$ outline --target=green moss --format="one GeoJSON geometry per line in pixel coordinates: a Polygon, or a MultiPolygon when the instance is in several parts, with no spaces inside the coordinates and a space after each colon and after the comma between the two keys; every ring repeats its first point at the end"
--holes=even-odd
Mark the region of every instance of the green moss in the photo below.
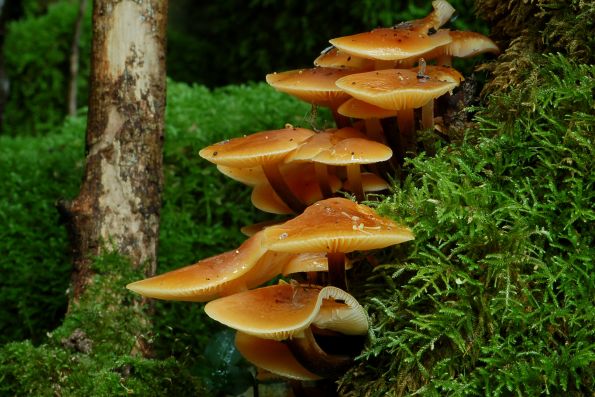
{"type": "Polygon", "coordinates": [[[143,358],[140,353],[151,340],[151,325],[146,305],[141,304],[141,299],[124,288],[127,283],[142,277],[142,272],[133,270],[129,262],[114,254],[108,254],[95,260],[96,276],[77,304],[73,305],[63,324],[51,333],[45,343],[39,346],[33,346],[30,341],[9,343],[0,349],[0,371],[3,375],[0,384],[0,394],[19,395],[109,396],[134,394],[152,396],[196,394],[204,396],[206,392],[199,382],[173,358],[157,360],[143,358]]]}
{"type": "Polygon", "coordinates": [[[457,395],[587,395],[595,386],[595,332],[590,324],[595,320],[592,308],[595,285],[593,281],[595,177],[592,172],[592,148],[595,129],[594,103],[595,66],[576,64],[561,55],[541,57],[528,70],[526,82],[498,96],[491,96],[490,106],[479,114],[477,129],[470,130],[463,145],[444,147],[435,158],[417,157],[409,162],[409,179],[379,206],[380,211],[413,225],[416,241],[388,255],[355,290],[365,303],[372,321],[369,343],[358,364],[342,381],[342,390],[357,395],[381,396],[418,394],[432,396],[457,395]]]}

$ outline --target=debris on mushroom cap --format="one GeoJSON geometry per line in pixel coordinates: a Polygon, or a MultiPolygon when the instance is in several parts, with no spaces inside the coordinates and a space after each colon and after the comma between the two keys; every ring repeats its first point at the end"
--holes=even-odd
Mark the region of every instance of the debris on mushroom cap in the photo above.
{"type": "MultiPolygon", "coordinates": [[[[323,272],[328,271],[328,260],[325,253],[321,252],[316,253],[302,253],[294,255],[286,264],[282,271],[283,276],[291,274],[303,272],[323,272]]],[[[352,261],[346,258],[345,263],[345,268],[349,270],[352,266],[352,261]]]]}
{"type": "Polygon", "coordinates": [[[284,72],[268,74],[266,77],[266,82],[277,90],[294,96],[304,101],[312,104],[334,108],[340,105],[344,101],[350,97],[346,94],[335,85],[336,80],[347,75],[351,72],[345,70],[317,67],[317,68],[293,70],[284,72]]]}
{"type": "Polygon", "coordinates": [[[290,152],[297,148],[299,144],[316,133],[310,129],[296,128],[289,125],[287,127],[279,130],[263,131],[246,136],[223,141],[207,147],[200,151],[198,155],[211,162],[220,165],[232,167],[254,167],[266,163],[271,163],[280,161],[290,152]]]}
{"type": "Polygon", "coordinates": [[[144,296],[158,299],[203,302],[250,288],[254,288],[280,274],[286,262],[290,259],[290,255],[282,256],[274,255],[262,246],[263,233],[259,232],[247,240],[237,249],[202,260],[195,264],[156,276],[128,284],[127,288],[144,296]]]}
{"type": "Polygon", "coordinates": [[[294,253],[307,252],[341,252],[346,253],[358,250],[366,250],[382,248],[414,239],[412,232],[406,227],[398,224],[390,219],[379,216],[369,207],[341,198],[333,198],[317,202],[309,207],[300,215],[280,225],[269,227],[263,231],[265,236],[263,243],[270,250],[294,253]]]}
{"type": "MultiPolygon", "coordinates": [[[[309,205],[323,198],[316,176],[313,163],[290,163],[287,171],[283,174],[286,181],[292,191],[300,201],[309,205]]],[[[254,187],[251,197],[252,204],[257,208],[268,213],[283,214],[291,214],[293,212],[278,196],[269,183],[262,183],[254,187]]],[[[337,191],[341,188],[341,181],[334,175],[329,175],[329,185],[333,193],[337,191]]]]}
{"type": "Polygon", "coordinates": [[[332,46],[323,51],[320,56],[314,60],[314,66],[348,70],[352,72],[355,71],[366,71],[374,69],[374,63],[372,60],[348,54],[339,50],[336,47],[332,46]]]}
{"type": "Polygon", "coordinates": [[[322,151],[311,160],[329,165],[367,164],[381,162],[390,159],[392,155],[392,150],[387,146],[381,143],[369,139],[355,138],[348,138],[339,142],[331,148],[322,151]]]}
{"type": "Polygon", "coordinates": [[[304,330],[313,324],[320,328],[329,329],[349,335],[362,335],[367,333],[368,325],[367,318],[364,310],[355,299],[345,292],[335,287],[323,287],[312,285],[301,285],[282,283],[274,286],[265,287],[232,295],[209,302],[205,307],[205,312],[212,318],[228,326],[244,333],[268,339],[281,340],[300,336],[304,330]]]}
{"type": "Polygon", "coordinates": [[[450,91],[456,87],[457,83],[439,81],[435,79],[419,79],[417,73],[406,69],[388,69],[349,75],[336,81],[336,84],[346,92],[358,99],[386,109],[397,110],[419,108],[429,101],[450,91]]]}
{"type": "Polygon", "coordinates": [[[272,373],[286,378],[300,380],[304,381],[321,379],[321,377],[312,373],[303,367],[295,358],[286,344],[275,340],[261,338],[243,333],[238,331],[236,334],[235,343],[237,349],[246,360],[258,367],[266,370],[272,373]]]}
{"type": "Polygon", "coordinates": [[[338,109],[338,113],[347,117],[362,119],[378,118],[378,119],[390,117],[395,117],[397,113],[395,110],[384,109],[361,100],[355,98],[351,98],[343,103],[338,109]]]}

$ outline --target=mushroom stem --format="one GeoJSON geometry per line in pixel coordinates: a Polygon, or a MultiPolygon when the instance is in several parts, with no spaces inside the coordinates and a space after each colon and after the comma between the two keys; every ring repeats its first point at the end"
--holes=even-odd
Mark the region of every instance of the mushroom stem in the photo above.
{"type": "Polygon", "coordinates": [[[452,56],[450,55],[442,55],[438,57],[436,61],[436,65],[443,66],[452,66],[452,56]]]}
{"type": "Polygon", "coordinates": [[[347,174],[347,179],[349,183],[350,188],[355,195],[358,202],[361,202],[365,199],[364,194],[361,177],[361,168],[359,164],[350,164],[346,166],[347,174]]]}
{"type": "Polygon", "coordinates": [[[380,143],[385,143],[384,135],[383,131],[382,126],[378,118],[364,119],[366,135],[373,140],[380,143]]]}
{"type": "Polygon", "coordinates": [[[351,126],[351,122],[349,118],[340,114],[337,110],[339,106],[332,108],[331,109],[332,114],[336,125],[338,129],[342,128],[349,127],[351,126]]]}
{"type": "Polygon", "coordinates": [[[397,120],[399,129],[399,133],[401,145],[400,150],[403,154],[403,158],[407,152],[415,153],[415,147],[416,143],[415,134],[415,126],[414,113],[413,109],[404,109],[397,111],[397,120]]]}
{"type": "Polygon", "coordinates": [[[329,198],[333,196],[333,193],[329,183],[328,166],[325,164],[317,162],[314,162],[314,166],[317,179],[323,198],[329,198]]]}
{"type": "Polygon", "coordinates": [[[428,129],[433,130],[434,126],[434,100],[432,99],[422,107],[422,116],[421,125],[422,129],[428,129]]]}
{"type": "Polygon", "coordinates": [[[334,286],[343,290],[346,290],[345,267],[345,257],[344,253],[336,252],[328,252],[327,255],[329,280],[329,285],[334,286]]]}
{"type": "Polygon", "coordinates": [[[280,171],[277,164],[273,163],[274,164],[268,164],[262,165],[263,170],[266,177],[271,186],[280,199],[294,212],[298,214],[302,212],[307,206],[298,199],[287,184],[280,171]]]}
{"type": "Polygon", "coordinates": [[[288,340],[287,345],[295,357],[305,368],[313,373],[322,377],[337,377],[344,373],[351,366],[353,361],[351,357],[344,355],[335,355],[327,354],[317,343],[310,327],[304,330],[304,337],[295,337],[288,340]]]}

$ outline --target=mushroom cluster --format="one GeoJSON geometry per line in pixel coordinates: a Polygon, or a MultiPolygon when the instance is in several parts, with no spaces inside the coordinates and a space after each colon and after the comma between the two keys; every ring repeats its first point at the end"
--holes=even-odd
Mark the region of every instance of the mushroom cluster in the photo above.
{"type": "Polygon", "coordinates": [[[397,166],[407,151],[414,151],[416,126],[434,128],[433,102],[438,97],[452,91],[464,78],[449,65],[451,56],[465,57],[499,50],[490,39],[477,33],[449,31],[441,28],[455,11],[446,0],[437,0],[432,3],[434,10],[425,18],[331,40],[332,47],[315,59],[315,68],[268,74],[265,80],[275,88],[317,106],[330,107],[338,128],[316,131],[289,125],[277,130],[263,131],[217,143],[200,150],[200,156],[215,164],[222,173],[252,188],[251,200],[255,207],[269,213],[297,215],[286,222],[267,222],[242,229],[250,237],[237,248],[170,272],[129,284],[128,288],[147,297],[181,301],[206,302],[205,311],[210,317],[236,330],[236,345],[241,354],[254,365],[278,376],[300,380],[313,380],[336,377],[349,366],[361,347],[369,328],[366,313],[356,299],[347,292],[346,269],[356,266],[350,253],[384,248],[414,239],[410,229],[378,214],[371,208],[348,199],[337,197],[337,191],[349,191],[361,203],[366,193],[388,189],[384,176],[394,164],[393,151],[397,153],[397,166]],[[381,119],[396,118],[396,135],[383,130],[381,119]],[[416,121],[414,109],[420,109],[421,119],[416,121]],[[277,278],[277,285],[261,286],[277,278]]]}

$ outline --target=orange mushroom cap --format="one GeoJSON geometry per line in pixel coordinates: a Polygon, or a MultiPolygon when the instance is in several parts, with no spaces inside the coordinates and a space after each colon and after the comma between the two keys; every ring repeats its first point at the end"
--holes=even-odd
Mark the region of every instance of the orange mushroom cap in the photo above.
{"type": "Polygon", "coordinates": [[[352,71],[368,71],[374,69],[374,62],[369,59],[363,58],[346,53],[339,50],[336,47],[332,46],[324,50],[319,57],[314,60],[314,65],[320,67],[332,68],[352,71]]]}
{"type": "Polygon", "coordinates": [[[356,98],[382,108],[396,110],[411,109],[421,107],[429,101],[450,91],[456,87],[457,83],[440,81],[435,79],[420,79],[415,71],[403,69],[388,69],[363,73],[353,74],[337,80],[336,84],[346,92],[356,98]]]}
{"type": "Polygon", "coordinates": [[[300,215],[280,225],[272,226],[263,231],[265,237],[263,243],[270,250],[293,253],[308,252],[319,252],[346,253],[358,250],[367,250],[381,248],[411,240],[415,237],[409,229],[387,218],[381,217],[368,207],[342,198],[332,198],[318,202],[309,207],[300,215]]]}
{"type": "Polygon", "coordinates": [[[311,136],[316,133],[312,130],[288,126],[280,130],[263,131],[246,136],[223,141],[207,147],[198,152],[200,156],[213,163],[220,165],[232,167],[253,167],[267,163],[272,163],[281,161],[289,153],[297,148],[300,144],[311,136]]]}
{"type": "Polygon", "coordinates": [[[318,68],[293,70],[284,72],[267,74],[266,79],[267,83],[277,90],[291,95],[311,104],[335,108],[339,106],[342,102],[350,97],[335,85],[336,80],[349,74],[349,71],[337,69],[316,67],[318,68]]]}

